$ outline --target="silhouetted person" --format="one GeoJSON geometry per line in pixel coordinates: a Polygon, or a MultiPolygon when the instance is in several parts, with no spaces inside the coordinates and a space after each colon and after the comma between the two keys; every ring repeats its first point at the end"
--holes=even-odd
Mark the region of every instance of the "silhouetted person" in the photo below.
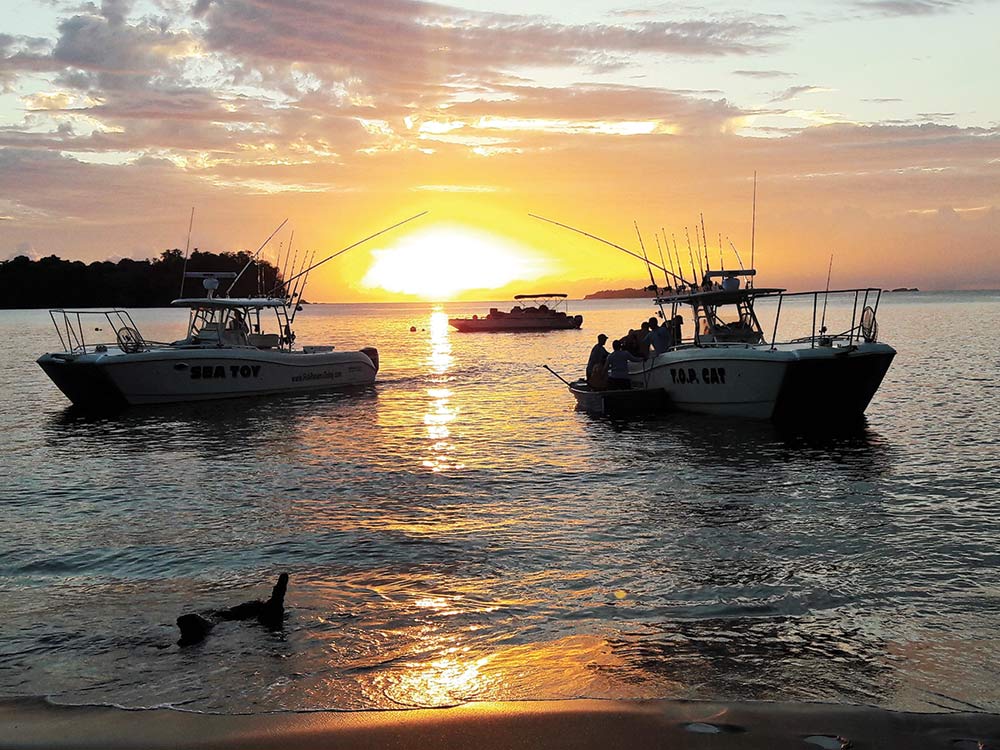
{"type": "Polygon", "coordinates": [[[605,349],[605,344],[608,338],[606,334],[602,333],[597,336],[597,342],[591,351],[586,368],[586,378],[589,384],[595,370],[600,370],[604,368],[609,352],[605,349]]]}
{"type": "Polygon", "coordinates": [[[654,356],[662,353],[668,350],[672,344],[670,328],[666,322],[661,326],[655,317],[650,317],[649,322],[650,327],[649,344],[653,351],[654,356]]]}
{"type": "Polygon", "coordinates": [[[607,359],[608,371],[608,389],[631,389],[631,384],[628,369],[628,362],[642,362],[642,358],[634,355],[624,348],[621,341],[617,340],[613,342],[613,351],[607,359]]]}

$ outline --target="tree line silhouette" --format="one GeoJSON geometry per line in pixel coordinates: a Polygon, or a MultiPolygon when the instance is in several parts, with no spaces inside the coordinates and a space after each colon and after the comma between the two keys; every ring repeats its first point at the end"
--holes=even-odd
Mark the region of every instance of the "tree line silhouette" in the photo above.
{"type": "MultiPolygon", "coordinates": [[[[157,259],[143,260],[96,261],[89,264],[65,260],[53,255],[34,261],[23,255],[0,263],[0,288],[4,289],[0,307],[8,309],[115,307],[164,307],[179,296],[184,265],[184,252],[176,248],[163,251],[157,259]]],[[[214,253],[195,250],[188,257],[187,271],[240,272],[253,258],[247,251],[214,253]]],[[[231,296],[256,296],[260,290],[265,294],[276,287],[281,273],[268,261],[257,261],[256,265],[248,269],[232,291],[231,296]]],[[[184,297],[202,297],[205,293],[200,279],[185,279],[184,297]]],[[[222,279],[219,291],[224,291],[230,282],[222,279]]]]}

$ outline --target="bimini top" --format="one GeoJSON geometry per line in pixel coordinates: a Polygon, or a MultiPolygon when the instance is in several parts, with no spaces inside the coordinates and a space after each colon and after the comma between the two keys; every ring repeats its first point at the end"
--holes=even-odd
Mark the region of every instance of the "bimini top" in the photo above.
{"type": "Polygon", "coordinates": [[[287,306],[287,302],[279,298],[214,298],[201,297],[197,298],[184,298],[173,300],[170,306],[193,308],[235,309],[252,308],[278,308],[287,306]]]}
{"type": "Polygon", "coordinates": [[[514,300],[529,299],[552,298],[566,298],[568,294],[558,293],[547,293],[545,294],[519,294],[514,296],[514,300]]]}
{"type": "Polygon", "coordinates": [[[659,296],[656,301],[661,304],[674,302],[695,305],[720,305],[733,304],[746,300],[752,300],[758,297],[774,296],[787,291],[780,288],[763,288],[751,287],[731,290],[727,290],[715,288],[706,290],[680,291],[659,296]]]}

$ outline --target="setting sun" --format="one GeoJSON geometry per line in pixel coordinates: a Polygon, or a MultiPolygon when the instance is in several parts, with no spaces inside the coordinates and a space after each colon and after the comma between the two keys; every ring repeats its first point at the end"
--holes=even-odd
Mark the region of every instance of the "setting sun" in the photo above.
{"type": "Polygon", "coordinates": [[[508,240],[486,232],[458,225],[436,225],[403,237],[390,247],[372,251],[374,261],[363,278],[362,285],[392,292],[408,294],[431,300],[447,300],[467,291],[497,289],[518,280],[531,280],[549,271],[549,262],[529,249],[508,240]]]}

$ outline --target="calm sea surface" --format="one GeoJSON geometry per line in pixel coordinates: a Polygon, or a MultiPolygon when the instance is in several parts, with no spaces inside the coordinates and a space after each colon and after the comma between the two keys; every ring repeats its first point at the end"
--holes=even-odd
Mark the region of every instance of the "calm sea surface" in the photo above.
{"type": "MultiPolygon", "coordinates": [[[[597,332],[619,335],[652,312],[647,302],[609,301],[572,304],[585,318],[583,331],[512,335],[458,334],[447,327],[447,313],[483,313],[490,305],[309,305],[299,317],[299,342],[379,347],[382,367],[376,386],[365,392],[158,407],[100,419],[79,416],[33,362],[57,342],[46,311],[0,311],[0,449],[3,476],[0,495],[0,697],[45,695],[64,703],[174,706],[220,712],[442,706],[464,701],[585,697],[809,700],[928,711],[981,709],[1000,713],[1000,427],[1000,293],[885,295],[879,317],[882,338],[900,351],[862,426],[833,434],[805,435],[778,431],[770,425],[678,416],[646,422],[613,422],[575,411],[572,397],[541,365],[578,377],[597,332]],[[177,648],[176,616],[265,596],[281,570],[291,574],[285,632],[274,635],[248,623],[223,623],[200,647],[177,648]]],[[[184,311],[142,309],[133,315],[148,339],[171,340],[187,320],[184,311]]],[[[813,308],[801,301],[781,313],[788,336],[808,333],[813,308]]],[[[841,303],[831,301],[830,318],[846,314],[841,303]]]]}

